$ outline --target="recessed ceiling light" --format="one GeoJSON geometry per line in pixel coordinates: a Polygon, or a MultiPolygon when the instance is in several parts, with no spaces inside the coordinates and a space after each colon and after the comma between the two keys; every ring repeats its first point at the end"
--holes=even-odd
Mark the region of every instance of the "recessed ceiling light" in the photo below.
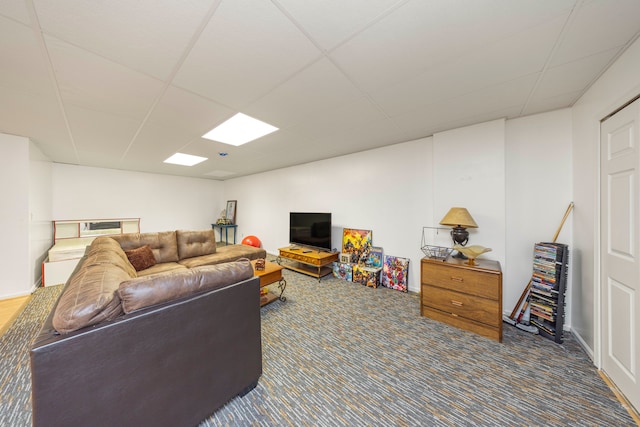
{"type": "Polygon", "coordinates": [[[266,123],[248,116],[241,113],[238,113],[201,137],[203,138],[236,146],[252,141],[275,131],[279,129],[278,128],[266,123]]]}
{"type": "Polygon", "coordinates": [[[177,153],[163,161],[164,163],[168,163],[181,165],[186,166],[192,166],[207,160],[207,158],[198,156],[180,153],[177,153]]]}

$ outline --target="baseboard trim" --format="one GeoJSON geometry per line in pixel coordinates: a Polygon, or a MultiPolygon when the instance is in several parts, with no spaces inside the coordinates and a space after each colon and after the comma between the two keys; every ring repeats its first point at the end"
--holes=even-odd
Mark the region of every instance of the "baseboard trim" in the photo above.
{"type": "Polygon", "coordinates": [[[571,332],[585,352],[586,352],[591,361],[594,362],[594,353],[592,348],[590,348],[581,336],[581,335],[577,333],[572,329],[571,332]]]}
{"type": "Polygon", "coordinates": [[[612,391],[622,406],[626,409],[629,414],[634,420],[636,424],[640,426],[640,415],[609,377],[608,377],[604,371],[598,370],[600,376],[607,385],[612,391]]]}

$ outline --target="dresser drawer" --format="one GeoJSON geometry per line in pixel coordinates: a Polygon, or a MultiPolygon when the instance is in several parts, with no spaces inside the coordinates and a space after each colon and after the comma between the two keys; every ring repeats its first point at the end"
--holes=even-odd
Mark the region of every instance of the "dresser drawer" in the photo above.
{"type": "Polygon", "coordinates": [[[461,329],[473,332],[488,338],[502,342],[502,330],[501,323],[496,326],[484,324],[453,315],[439,310],[430,308],[423,305],[422,308],[422,315],[429,318],[436,320],[461,329]]]}
{"type": "Polygon", "coordinates": [[[423,263],[421,275],[423,283],[440,287],[495,300],[501,299],[501,279],[499,274],[477,270],[456,267],[447,264],[423,263]]]}
{"type": "Polygon", "coordinates": [[[497,301],[462,293],[428,285],[422,285],[422,301],[423,305],[445,312],[468,319],[472,319],[478,322],[488,324],[494,325],[501,315],[499,305],[497,301]]]}

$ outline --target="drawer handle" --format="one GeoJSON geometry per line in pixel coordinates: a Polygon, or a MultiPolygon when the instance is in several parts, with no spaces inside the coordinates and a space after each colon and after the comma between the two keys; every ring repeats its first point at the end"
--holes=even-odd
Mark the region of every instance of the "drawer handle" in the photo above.
{"type": "Polygon", "coordinates": [[[463,303],[459,301],[453,300],[451,300],[451,304],[455,306],[462,307],[463,305],[463,303]]]}
{"type": "Polygon", "coordinates": [[[457,277],[453,276],[451,278],[452,281],[462,282],[465,280],[461,277],[457,277]]]}

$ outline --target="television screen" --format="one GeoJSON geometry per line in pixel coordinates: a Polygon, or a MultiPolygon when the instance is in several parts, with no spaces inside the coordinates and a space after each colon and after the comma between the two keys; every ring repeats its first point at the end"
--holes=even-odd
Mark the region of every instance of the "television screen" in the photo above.
{"type": "Polygon", "coordinates": [[[305,212],[290,212],[290,236],[289,240],[291,244],[296,244],[331,251],[331,213],[305,212]]]}

